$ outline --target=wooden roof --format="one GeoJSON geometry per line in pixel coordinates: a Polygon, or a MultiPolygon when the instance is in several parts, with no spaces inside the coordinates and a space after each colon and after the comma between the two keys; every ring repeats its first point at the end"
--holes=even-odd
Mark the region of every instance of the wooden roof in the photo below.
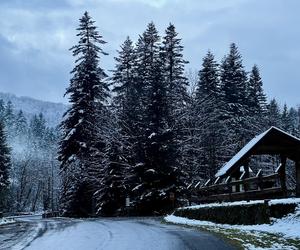
{"type": "Polygon", "coordinates": [[[271,128],[259,135],[254,138],[247,144],[228,162],[218,171],[215,177],[220,177],[225,175],[229,175],[245,162],[251,155],[260,155],[264,154],[275,155],[284,155],[292,160],[296,161],[300,160],[300,139],[292,135],[287,133],[280,129],[275,127],[271,127],[271,128]]]}

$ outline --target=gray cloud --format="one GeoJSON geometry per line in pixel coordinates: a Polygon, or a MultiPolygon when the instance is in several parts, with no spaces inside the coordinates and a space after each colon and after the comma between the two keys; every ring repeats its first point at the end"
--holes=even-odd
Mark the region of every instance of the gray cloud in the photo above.
{"type": "Polygon", "coordinates": [[[300,76],[298,68],[300,64],[300,36],[297,32],[296,27],[300,20],[298,13],[300,2],[296,0],[285,1],[281,0],[200,0],[78,0],[25,0],[5,0],[0,2],[0,91],[12,92],[18,95],[25,95],[47,100],[58,101],[66,101],[62,97],[70,77],[69,73],[73,66],[73,58],[68,50],[76,41],[75,31],[80,17],[85,10],[89,11],[95,20],[104,38],[108,43],[103,49],[111,54],[103,58],[101,64],[107,70],[112,69],[116,51],[127,35],[136,40],[138,35],[143,32],[148,22],[154,21],[162,34],[170,21],[175,24],[185,46],[185,57],[191,62],[187,67],[199,70],[202,58],[208,49],[212,50],[220,60],[228,51],[228,47],[231,42],[237,43],[243,55],[245,64],[248,70],[256,62],[260,67],[268,97],[277,97],[282,103],[286,102],[291,105],[297,105],[300,101],[298,96],[300,76]]]}

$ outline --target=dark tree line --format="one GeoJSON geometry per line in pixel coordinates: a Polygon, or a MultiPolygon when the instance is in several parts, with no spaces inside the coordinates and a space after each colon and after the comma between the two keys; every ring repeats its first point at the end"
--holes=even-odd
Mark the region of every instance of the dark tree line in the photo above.
{"type": "Polygon", "coordinates": [[[184,202],[187,193],[186,186],[195,180],[213,177],[219,167],[230,158],[252,137],[271,126],[277,126],[295,135],[299,135],[299,124],[300,111],[293,108],[288,109],[286,105],[281,109],[274,99],[269,104],[263,90],[263,85],[258,66],[254,65],[250,72],[246,71],[240,52],[235,44],[231,44],[229,52],[219,64],[211,51],[207,53],[194,83],[185,75],[185,66],[188,62],[183,58],[183,46],[173,24],[168,25],[163,36],[160,36],[154,24],[150,22],[135,44],[128,36],[121,46],[115,59],[116,64],[111,77],[107,76],[100,65],[102,55],[107,55],[101,48],[105,43],[87,11],[80,20],[78,31],[79,43],[71,48],[75,59],[75,63],[70,84],[66,92],[69,98],[71,105],[61,124],[62,137],[59,149],[59,157],[62,173],[62,189],[61,202],[63,214],[71,216],[108,215],[122,214],[126,212],[126,199],[135,214],[161,214],[184,202]]]}

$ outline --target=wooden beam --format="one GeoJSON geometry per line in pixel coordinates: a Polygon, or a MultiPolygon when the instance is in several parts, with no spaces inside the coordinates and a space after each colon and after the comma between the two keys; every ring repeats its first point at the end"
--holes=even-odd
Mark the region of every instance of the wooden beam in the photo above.
{"type": "Polygon", "coordinates": [[[287,157],[284,155],[282,155],[280,156],[281,160],[281,166],[278,171],[280,180],[280,182],[282,189],[283,193],[285,194],[287,193],[286,180],[286,165],[287,157]]]}
{"type": "Polygon", "coordinates": [[[300,160],[299,160],[297,161],[296,162],[296,197],[300,197],[300,160]]]}

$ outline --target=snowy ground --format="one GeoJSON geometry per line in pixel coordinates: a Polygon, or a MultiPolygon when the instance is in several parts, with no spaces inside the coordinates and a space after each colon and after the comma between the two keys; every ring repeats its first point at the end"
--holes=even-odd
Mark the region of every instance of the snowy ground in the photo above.
{"type": "MultiPolygon", "coordinates": [[[[252,225],[234,225],[218,224],[206,221],[192,220],[185,218],[172,215],[165,217],[165,221],[168,222],[182,225],[193,226],[219,233],[224,234],[228,237],[240,241],[246,249],[300,249],[300,199],[280,199],[270,201],[270,204],[295,203],[299,204],[295,212],[281,219],[273,219],[272,224],[252,225]],[[257,248],[261,245],[266,247],[257,248]],[[257,245],[251,243],[256,241],[257,245]]],[[[210,206],[228,206],[250,204],[246,202],[234,202],[223,204],[218,203],[209,205],[210,206]]],[[[198,205],[198,206],[187,207],[190,209],[194,209],[208,205],[198,205]]],[[[258,203],[264,201],[254,201],[251,203],[258,203]]]]}
{"type": "Polygon", "coordinates": [[[0,225],[3,225],[13,223],[15,222],[15,220],[10,218],[0,218],[0,225]]]}
{"type": "Polygon", "coordinates": [[[30,250],[96,250],[100,249],[111,250],[153,250],[157,249],[162,250],[217,249],[234,249],[234,248],[215,236],[211,234],[177,226],[161,224],[159,219],[147,218],[96,219],[82,220],[58,218],[56,219],[42,219],[39,217],[30,216],[16,219],[16,223],[0,226],[0,249],[6,249],[19,250],[23,249],[30,250]]]}

